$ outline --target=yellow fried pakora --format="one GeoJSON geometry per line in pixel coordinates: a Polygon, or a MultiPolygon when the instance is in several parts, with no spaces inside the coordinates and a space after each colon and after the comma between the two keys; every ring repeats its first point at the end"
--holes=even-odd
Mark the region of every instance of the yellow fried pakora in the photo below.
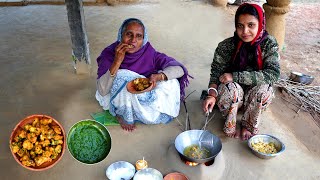
{"type": "Polygon", "coordinates": [[[33,166],[34,167],[35,166],[35,162],[31,159],[30,158],[28,155],[24,155],[20,160],[21,161],[23,165],[28,166],[33,166]]]}
{"type": "Polygon", "coordinates": [[[41,134],[46,134],[49,129],[50,129],[49,125],[40,125],[40,128],[41,134]]]}
{"type": "Polygon", "coordinates": [[[53,153],[55,148],[52,146],[50,147],[46,147],[45,150],[53,153]]]}
{"type": "Polygon", "coordinates": [[[53,160],[51,158],[42,156],[38,156],[34,158],[34,160],[37,166],[39,166],[46,162],[50,162],[53,160]]]}
{"type": "Polygon", "coordinates": [[[30,159],[31,160],[26,161],[22,161],[22,164],[26,166],[31,167],[29,166],[35,167],[35,162],[34,161],[30,159]]]}
{"type": "Polygon", "coordinates": [[[52,128],[56,134],[60,134],[58,135],[62,134],[61,129],[59,126],[52,126],[52,128]]]}
{"type": "Polygon", "coordinates": [[[31,141],[27,140],[26,139],[23,143],[23,148],[27,150],[31,150],[33,147],[33,143],[31,141]]]}
{"type": "Polygon", "coordinates": [[[55,140],[62,140],[63,138],[63,136],[57,135],[56,135],[52,138],[55,140]]]}
{"type": "Polygon", "coordinates": [[[62,146],[61,145],[57,145],[54,150],[55,153],[59,154],[62,150],[62,146]]]}
{"type": "Polygon", "coordinates": [[[34,133],[27,133],[27,140],[28,140],[32,143],[36,143],[37,141],[37,135],[34,133]]]}
{"type": "Polygon", "coordinates": [[[56,145],[63,144],[63,141],[61,140],[51,140],[51,145],[55,146],[56,145]]]}
{"type": "Polygon", "coordinates": [[[28,133],[24,130],[20,130],[17,134],[14,139],[15,141],[16,142],[17,142],[25,138],[26,138],[27,134],[28,133]]]}
{"type": "Polygon", "coordinates": [[[20,161],[25,161],[30,159],[28,155],[24,155],[24,156],[20,158],[20,161]]]}
{"type": "Polygon", "coordinates": [[[151,86],[151,82],[150,84],[149,79],[142,78],[138,78],[133,81],[133,82],[135,90],[140,91],[142,91],[146,89],[151,86]]]}
{"type": "Polygon", "coordinates": [[[21,148],[17,153],[19,157],[23,157],[21,156],[25,155],[26,151],[26,149],[21,148]]]}
{"type": "Polygon", "coordinates": [[[39,127],[40,123],[39,120],[40,119],[36,117],[32,123],[32,126],[37,127],[39,127]]]}
{"type": "Polygon", "coordinates": [[[42,155],[42,156],[50,158],[48,157],[52,157],[51,156],[53,152],[49,151],[44,151],[42,155]]]}
{"type": "Polygon", "coordinates": [[[32,151],[31,149],[30,154],[30,158],[34,159],[32,158],[36,157],[36,155],[35,151],[32,151]]]}
{"type": "Polygon", "coordinates": [[[49,129],[46,134],[46,139],[53,139],[53,138],[55,135],[55,133],[53,129],[49,129]]]}
{"type": "Polygon", "coordinates": [[[58,125],[50,124],[54,121],[49,118],[35,118],[33,122],[24,126],[22,130],[19,130],[15,137],[14,137],[13,141],[10,145],[13,153],[16,153],[20,158],[21,163],[26,166],[40,166],[46,162],[50,162],[54,159],[58,157],[62,150],[63,139],[62,130],[58,125]]]}
{"type": "Polygon", "coordinates": [[[42,154],[43,153],[42,146],[39,144],[35,146],[34,151],[36,154],[42,154]]]}
{"type": "Polygon", "coordinates": [[[42,119],[40,120],[40,124],[44,125],[48,125],[48,124],[52,123],[52,119],[51,118],[49,119],[42,119]]]}
{"type": "Polygon", "coordinates": [[[50,145],[50,143],[51,145],[50,140],[46,139],[47,140],[41,141],[38,143],[42,145],[42,147],[46,147],[50,145]]]}
{"type": "Polygon", "coordinates": [[[11,144],[11,148],[13,152],[13,153],[17,153],[21,148],[21,142],[14,142],[11,144]]]}
{"type": "Polygon", "coordinates": [[[30,124],[26,124],[24,127],[25,130],[28,131],[29,131],[29,129],[33,126],[30,124]]]}
{"type": "Polygon", "coordinates": [[[34,127],[32,127],[28,130],[32,133],[36,133],[34,134],[39,135],[41,133],[40,128],[34,127]]]}

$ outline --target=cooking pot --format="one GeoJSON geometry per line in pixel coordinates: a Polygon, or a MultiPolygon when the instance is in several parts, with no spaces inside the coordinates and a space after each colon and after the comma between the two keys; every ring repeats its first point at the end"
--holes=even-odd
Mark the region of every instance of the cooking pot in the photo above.
{"type": "Polygon", "coordinates": [[[185,149],[186,148],[192,145],[198,145],[199,143],[200,138],[201,134],[206,130],[189,130],[181,133],[176,137],[175,142],[175,147],[180,156],[187,160],[187,161],[199,163],[205,163],[210,161],[214,159],[222,149],[222,145],[221,141],[218,137],[211,133],[213,137],[213,143],[210,144],[212,145],[204,146],[210,153],[210,155],[208,158],[202,159],[197,159],[185,156],[183,153],[185,149]]]}

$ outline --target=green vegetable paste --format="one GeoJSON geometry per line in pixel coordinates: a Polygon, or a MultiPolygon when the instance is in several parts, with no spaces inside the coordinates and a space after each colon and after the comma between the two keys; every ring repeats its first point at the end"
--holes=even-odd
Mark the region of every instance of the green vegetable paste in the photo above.
{"type": "Polygon", "coordinates": [[[82,162],[90,164],[98,162],[104,159],[107,154],[108,154],[107,141],[103,134],[98,128],[93,126],[85,125],[86,126],[81,126],[76,128],[71,136],[70,141],[69,148],[70,148],[75,158],[82,162]]]}

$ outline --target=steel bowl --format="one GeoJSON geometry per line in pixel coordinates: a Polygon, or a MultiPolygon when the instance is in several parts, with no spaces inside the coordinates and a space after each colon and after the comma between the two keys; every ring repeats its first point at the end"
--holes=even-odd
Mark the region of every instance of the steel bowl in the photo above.
{"type": "Polygon", "coordinates": [[[151,168],[144,168],[146,169],[142,169],[137,172],[134,176],[133,180],[163,180],[163,176],[158,170],[151,168]]]}
{"type": "Polygon", "coordinates": [[[248,145],[252,152],[254,154],[258,157],[264,159],[269,159],[277,156],[281,154],[285,149],[285,145],[277,138],[271,135],[265,134],[259,134],[261,135],[256,135],[252,137],[248,140],[248,145]],[[268,154],[260,152],[256,150],[252,147],[252,143],[257,143],[259,142],[269,143],[271,142],[275,144],[275,148],[276,148],[278,152],[273,154],[268,154]]]}
{"type": "Polygon", "coordinates": [[[91,164],[95,164],[100,162],[105,159],[108,155],[111,149],[111,136],[109,132],[106,127],[102,124],[94,120],[88,119],[77,122],[70,129],[68,133],[67,140],[67,146],[69,151],[73,158],[82,163],[90,165],[91,164]],[[89,135],[87,136],[81,136],[79,135],[88,132],[88,129],[98,133],[99,137],[98,138],[103,141],[103,147],[97,151],[99,149],[93,150],[90,146],[83,143],[79,145],[75,146],[71,145],[75,142],[76,139],[80,139],[80,141],[87,142],[92,142],[97,143],[96,139],[93,139],[93,137],[89,135]],[[90,153],[84,151],[91,151],[91,155],[90,153]],[[78,155],[81,154],[86,156],[82,156],[78,155]],[[102,152],[101,150],[102,148],[103,150],[102,152]],[[96,154],[92,154],[93,152],[96,154]]]}
{"type": "Polygon", "coordinates": [[[214,159],[222,149],[222,144],[220,138],[211,133],[213,137],[213,140],[211,145],[209,146],[205,146],[205,148],[209,150],[211,156],[207,158],[203,159],[197,159],[188,157],[183,154],[184,150],[189,146],[193,145],[197,145],[199,144],[199,140],[201,135],[204,131],[205,130],[187,130],[189,131],[185,131],[178,135],[175,140],[175,147],[179,154],[181,156],[185,159],[191,162],[201,163],[205,163],[210,161],[214,159]]]}
{"type": "Polygon", "coordinates": [[[289,77],[292,81],[307,85],[311,84],[313,82],[314,78],[315,77],[311,76],[298,72],[291,72],[290,77],[289,77]]]}
{"type": "Polygon", "coordinates": [[[135,169],[133,165],[131,163],[124,161],[119,161],[114,163],[113,163],[107,168],[106,172],[106,176],[111,180],[129,180],[133,177],[135,173],[135,169]]]}

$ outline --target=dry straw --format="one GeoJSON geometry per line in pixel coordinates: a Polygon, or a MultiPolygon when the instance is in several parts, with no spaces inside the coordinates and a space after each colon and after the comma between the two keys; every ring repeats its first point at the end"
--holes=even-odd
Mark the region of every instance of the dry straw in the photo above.
{"type": "Polygon", "coordinates": [[[286,101],[298,108],[296,112],[297,113],[299,113],[301,109],[302,110],[310,113],[314,119],[318,127],[320,127],[320,86],[314,86],[306,85],[292,81],[285,79],[280,79],[279,81],[275,83],[275,86],[279,87],[282,91],[283,94],[287,94],[288,96],[282,98],[286,101]]]}

